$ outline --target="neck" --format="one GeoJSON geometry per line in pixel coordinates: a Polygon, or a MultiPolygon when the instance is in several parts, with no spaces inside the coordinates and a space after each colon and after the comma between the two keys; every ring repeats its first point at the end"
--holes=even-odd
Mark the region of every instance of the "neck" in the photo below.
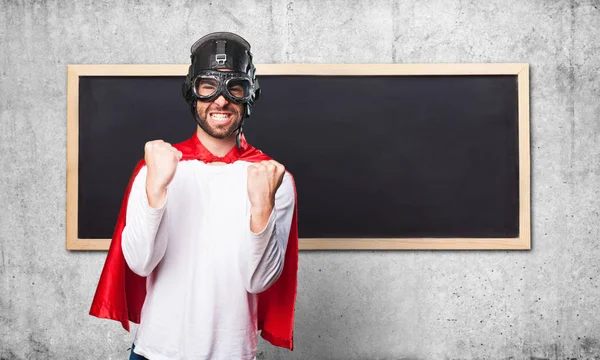
{"type": "Polygon", "coordinates": [[[236,144],[236,133],[229,137],[224,139],[220,139],[212,137],[203,130],[198,125],[196,135],[200,141],[212,154],[216,156],[221,157],[225,156],[236,144]]]}

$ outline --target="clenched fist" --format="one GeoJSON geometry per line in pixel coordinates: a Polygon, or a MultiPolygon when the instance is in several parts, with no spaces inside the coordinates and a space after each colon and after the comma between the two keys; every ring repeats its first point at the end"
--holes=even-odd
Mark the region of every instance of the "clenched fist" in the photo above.
{"type": "Polygon", "coordinates": [[[250,202],[253,207],[273,207],[274,205],[275,194],[282,182],[285,170],[284,166],[274,160],[268,160],[254,163],[248,167],[248,174],[247,185],[249,198],[250,202]]]}
{"type": "Polygon", "coordinates": [[[182,153],[168,143],[161,140],[156,140],[145,143],[145,160],[147,168],[146,189],[149,202],[152,207],[159,207],[164,201],[166,197],[166,190],[173,178],[180,159],[182,158],[182,153]]]}
{"type": "Polygon", "coordinates": [[[248,167],[247,189],[250,203],[251,203],[251,230],[258,233],[266,224],[270,214],[275,204],[275,194],[282,182],[285,171],[285,167],[274,160],[268,160],[254,163],[248,167]]]}
{"type": "Polygon", "coordinates": [[[254,163],[248,167],[248,198],[250,201],[250,230],[255,233],[260,233],[268,223],[271,212],[275,206],[275,194],[279,188],[283,179],[285,172],[285,167],[273,159],[254,163]]]}

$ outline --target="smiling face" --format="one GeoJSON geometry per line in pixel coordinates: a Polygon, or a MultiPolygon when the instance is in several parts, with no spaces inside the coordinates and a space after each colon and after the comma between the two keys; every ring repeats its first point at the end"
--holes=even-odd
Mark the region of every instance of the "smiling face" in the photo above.
{"type": "Polygon", "coordinates": [[[205,102],[197,101],[197,105],[196,109],[198,117],[204,131],[214,138],[223,139],[233,136],[241,121],[244,109],[244,104],[237,104],[230,102],[221,95],[211,102],[205,102]]]}
{"type": "MultiPolygon", "coordinates": [[[[244,104],[237,104],[230,101],[222,95],[220,95],[212,101],[203,101],[197,100],[196,110],[201,127],[207,134],[214,138],[221,139],[226,139],[233,136],[241,121],[243,116],[244,108],[244,104]]],[[[216,90],[216,83],[208,81],[199,81],[197,85],[196,93],[204,95],[208,95],[216,90]]],[[[220,69],[220,71],[230,72],[232,69],[220,69]]]]}

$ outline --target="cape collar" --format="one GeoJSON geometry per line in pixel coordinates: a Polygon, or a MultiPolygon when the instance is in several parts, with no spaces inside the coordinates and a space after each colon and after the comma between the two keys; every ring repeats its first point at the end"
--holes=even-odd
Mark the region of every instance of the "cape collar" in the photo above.
{"type": "Polygon", "coordinates": [[[199,139],[195,132],[192,137],[186,141],[180,144],[179,150],[184,154],[182,160],[196,159],[206,163],[215,162],[222,162],[230,164],[240,159],[243,153],[248,150],[249,145],[247,143],[244,136],[242,134],[240,141],[240,147],[235,146],[225,155],[221,157],[215,155],[207,149],[203,143],[199,139]]]}

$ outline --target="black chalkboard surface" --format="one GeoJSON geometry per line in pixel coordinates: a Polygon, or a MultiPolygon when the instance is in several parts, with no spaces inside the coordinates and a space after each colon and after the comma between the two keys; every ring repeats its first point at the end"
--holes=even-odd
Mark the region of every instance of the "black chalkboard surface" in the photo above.
{"type": "MultiPolygon", "coordinates": [[[[260,77],[262,94],[245,126],[246,138],[250,143],[284,164],[294,176],[298,193],[299,235],[311,243],[303,248],[522,248],[529,247],[528,209],[522,203],[528,200],[529,173],[521,174],[523,154],[523,136],[520,132],[519,74],[345,75],[278,74],[260,77]],[[525,187],[528,191],[523,200],[519,195],[525,187]],[[510,245],[498,245],[509,239],[510,245]],[[371,238],[377,246],[368,245],[371,238]]],[[[112,235],[125,188],[137,161],[143,157],[143,145],[147,140],[160,139],[174,143],[190,138],[196,126],[180,92],[183,76],[92,76],[79,76],[78,93],[77,240],[109,239],[112,235]]]]}

